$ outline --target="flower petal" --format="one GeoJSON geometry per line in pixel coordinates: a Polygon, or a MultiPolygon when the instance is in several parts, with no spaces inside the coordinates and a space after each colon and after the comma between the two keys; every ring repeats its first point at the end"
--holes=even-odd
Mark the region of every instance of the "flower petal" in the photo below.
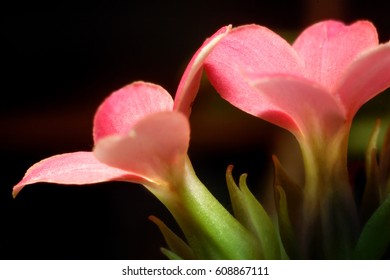
{"type": "Polygon", "coordinates": [[[350,25],[344,25],[342,22],[331,20],[320,22],[311,26],[302,32],[293,45],[294,48],[305,62],[305,76],[309,79],[318,82],[326,88],[332,90],[335,84],[347,67],[355,58],[362,51],[378,44],[378,37],[375,27],[369,21],[358,21],[350,25]]]}
{"type": "Polygon", "coordinates": [[[256,25],[245,25],[234,29],[225,36],[217,45],[206,59],[205,64],[205,70],[210,81],[220,95],[235,106],[248,113],[254,114],[253,106],[256,106],[256,110],[261,106],[264,110],[272,109],[272,105],[265,101],[263,97],[258,94],[257,90],[247,83],[245,76],[249,73],[257,76],[275,74],[289,74],[299,76],[303,70],[303,64],[293,48],[281,37],[267,28],[256,25]]]}
{"type": "Polygon", "coordinates": [[[369,100],[390,86],[390,42],[379,45],[378,47],[374,47],[363,53],[353,62],[343,78],[335,90],[335,94],[339,94],[341,99],[348,111],[348,118],[352,119],[359,108],[369,100]]]}
{"type": "MultiPolygon", "coordinates": [[[[283,75],[275,75],[268,77],[264,77],[253,81],[253,87],[257,90],[258,94],[263,96],[272,107],[278,109],[264,109],[262,105],[258,106],[257,115],[262,118],[270,122],[280,126],[292,132],[298,139],[324,130],[326,134],[330,135],[344,123],[345,115],[342,106],[324,89],[316,84],[306,80],[294,77],[283,75]]],[[[251,107],[255,108],[256,104],[251,107]]]]}
{"type": "Polygon", "coordinates": [[[156,186],[167,186],[173,180],[178,178],[172,178],[182,173],[182,171],[189,143],[189,138],[190,130],[187,118],[183,114],[176,112],[161,112],[150,115],[139,121],[127,135],[121,135],[109,136],[97,142],[94,152],[95,156],[102,162],[106,164],[146,178],[156,186]]]}
{"type": "Polygon", "coordinates": [[[203,44],[197,51],[192,58],[185,71],[182,77],[180,82],[175,96],[175,100],[174,109],[183,113],[189,116],[191,112],[191,107],[199,88],[202,75],[203,65],[204,61],[208,55],[217,44],[230,30],[232,26],[227,26],[220,29],[203,43],[203,44]]]}
{"type": "Polygon", "coordinates": [[[90,184],[109,181],[139,181],[140,177],[106,165],[99,162],[94,156],[92,152],[76,152],[72,153],[61,154],[47,158],[35,164],[28,169],[24,177],[13,189],[14,198],[25,185],[41,182],[63,184],[73,184],[77,185],[90,184]]]}
{"type": "Polygon", "coordinates": [[[128,133],[136,122],[145,116],[156,112],[167,111],[171,111],[173,107],[173,100],[170,94],[160,86],[155,84],[138,81],[126,86],[111,94],[100,106],[95,114],[93,135],[95,143],[100,139],[107,136],[115,134],[123,134],[128,133]]]}

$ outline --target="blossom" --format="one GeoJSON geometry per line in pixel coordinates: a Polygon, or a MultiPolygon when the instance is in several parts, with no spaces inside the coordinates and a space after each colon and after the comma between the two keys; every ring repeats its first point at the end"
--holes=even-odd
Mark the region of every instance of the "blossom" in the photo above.
{"type": "MultiPolygon", "coordinates": [[[[372,23],[362,20],[349,25],[333,20],[326,20],[310,26],[301,33],[292,45],[275,33],[265,27],[253,24],[236,27],[216,46],[206,60],[205,69],[211,83],[222,97],[235,106],[246,112],[293,132],[301,147],[305,169],[305,185],[302,193],[303,199],[300,221],[295,223],[303,223],[295,232],[302,235],[300,242],[308,248],[316,234],[328,243],[321,246],[327,257],[334,258],[335,247],[345,248],[344,257],[348,255],[358,229],[356,207],[348,178],[347,163],[347,149],[350,127],[354,116],[362,105],[390,86],[390,42],[379,44],[377,32],[372,23]]],[[[286,190],[287,186],[281,186],[286,190]]]]}
{"type": "Polygon", "coordinates": [[[162,186],[170,180],[167,176],[170,171],[182,170],[189,143],[189,123],[181,112],[188,115],[190,111],[190,106],[199,86],[204,60],[209,52],[229,29],[229,27],[223,27],[207,40],[195,54],[188,65],[180,82],[176,96],[177,102],[174,102],[170,94],[164,89],[157,85],[140,81],[126,86],[113,93],[101,104],[94,117],[93,139],[95,144],[94,152],[83,151],[58,155],[45,159],[32,166],[26,173],[25,177],[15,186],[13,192],[14,197],[26,185],[41,182],[78,185],[121,180],[158,185],[162,186]],[[125,159],[122,153],[111,149],[115,146],[128,152],[125,159]],[[173,112],[174,106],[179,107],[173,112]]]}
{"type": "Polygon", "coordinates": [[[271,30],[257,25],[245,25],[233,29],[212,52],[205,64],[207,74],[211,82],[222,97],[244,111],[264,119],[289,130],[299,138],[307,136],[317,124],[328,130],[332,131],[345,122],[350,122],[357,111],[363,104],[390,86],[390,42],[378,45],[378,36],[375,28],[369,21],[359,21],[347,26],[338,21],[328,20],[313,25],[302,32],[292,45],[271,30]]]}
{"type": "MultiPolygon", "coordinates": [[[[101,148],[108,140],[112,141],[129,138],[131,141],[131,135],[139,134],[133,142],[138,141],[144,137],[152,139],[158,135],[168,146],[163,147],[157,143],[148,142],[149,148],[176,150],[172,157],[181,157],[185,154],[189,139],[189,126],[186,120],[178,113],[171,112],[173,102],[171,96],[162,88],[153,84],[141,82],[135,82],[111,94],[102,104],[96,113],[94,121],[94,130],[95,152],[83,151],[56,155],[43,160],[34,165],[27,171],[25,176],[14,188],[14,197],[24,185],[40,182],[44,182],[64,184],[88,184],[109,181],[122,180],[140,182],[153,182],[162,180],[155,172],[159,172],[160,166],[152,166],[155,168],[149,168],[145,165],[153,165],[152,159],[149,154],[138,154],[130,158],[132,166],[125,169],[120,169],[107,165],[97,159],[104,156],[100,153],[101,148]],[[182,135],[176,143],[171,142],[172,135],[159,132],[159,122],[165,118],[171,119],[165,124],[172,129],[179,129],[182,135]]],[[[160,154],[161,163],[172,160],[168,156],[154,151],[156,155],[160,154]]],[[[135,147],[141,143],[133,143],[135,147]]]]}
{"type": "Polygon", "coordinates": [[[134,82],[112,93],[100,106],[95,114],[93,132],[94,150],[62,154],[50,157],[34,165],[27,171],[25,176],[14,188],[14,197],[25,185],[42,182],[77,185],[111,181],[127,181],[141,184],[156,196],[169,210],[181,228],[186,238],[185,242],[168,229],[157,217],[151,218],[160,228],[170,248],[162,251],[170,258],[256,258],[255,239],[246,228],[239,223],[214,197],[196,176],[187,154],[190,137],[190,127],[188,118],[193,100],[197,94],[202,72],[204,59],[221,38],[230,30],[229,26],[221,29],[208,39],[195,54],[188,65],[180,82],[174,101],[169,93],[159,85],[140,81],[134,82]]]}

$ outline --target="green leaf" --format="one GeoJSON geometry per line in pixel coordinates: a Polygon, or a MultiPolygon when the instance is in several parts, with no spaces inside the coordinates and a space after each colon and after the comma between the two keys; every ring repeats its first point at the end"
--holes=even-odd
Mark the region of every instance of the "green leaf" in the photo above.
{"type": "Polygon", "coordinates": [[[302,220],[303,191],[304,190],[292,180],[282,166],[276,156],[273,156],[274,168],[274,193],[275,203],[278,215],[278,220],[280,236],[286,252],[290,258],[297,259],[302,258],[297,239],[297,235],[300,231],[302,220]]]}
{"type": "Polygon", "coordinates": [[[390,126],[388,126],[384,140],[380,156],[380,174],[381,194],[381,200],[386,197],[390,194],[390,126]]]}
{"type": "Polygon", "coordinates": [[[228,166],[226,174],[226,178],[234,214],[238,221],[252,233],[257,239],[258,243],[260,258],[267,259],[281,259],[281,250],[277,232],[271,219],[260,203],[249,190],[246,183],[246,174],[241,175],[239,182],[239,188],[232,177],[232,166],[228,166]]]}
{"type": "Polygon", "coordinates": [[[381,259],[383,255],[389,246],[390,242],[390,194],[374,213],[365,225],[362,231],[354,251],[353,255],[354,259],[381,259]]]}
{"type": "MultiPolygon", "coordinates": [[[[293,181],[284,169],[279,161],[276,156],[273,156],[274,170],[274,187],[278,186],[282,187],[286,195],[286,199],[290,220],[295,222],[294,228],[297,228],[301,222],[302,211],[303,199],[303,189],[297,184],[293,181]]],[[[278,204],[280,200],[279,201],[278,192],[275,187],[275,203],[278,204]]]]}
{"type": "Polygon", "coordinates": [[[162,252],[169,258],[173,257],[172,253],[173,254],[174,254],[180,259],[194,259],[194,255],[191,248],[184,241],[165,225],[161,220],[154,216],[150,216],[149,219],[157,225],[162,233],[167,244],[170,249],[171,250],[163,249],[162,248],[162,252]]]}
{"type": "Polygon", "coordinates": [[[377,157],[377,146],[378,138],[380,130],[380,120],[377,120],[374,129],[371,134],[368,146],[366,152],[366,163],[365,161],[366,169],[366,183],[362,199],[361,210],[362,220],[365,222],[372,214],[378,206],[380,202],[380,197],[379,174],[379,167],[377,157]]]}
{"type": "Polygon", "coordinates": [[[290,258],[295,259],[302,259],[301,253],[299,249],[295,234],[294,229],[291,223],[288,210],[287,198],[285,192],[281,186],[275,186],[275,191],[277,192],[277,196],[279,200],[277,204],[278,208],[277,209],[278,214],[279,230],[284,247],[286,252],[290,258]]]}
{"type": "Polygon", "coordinates": [[[163,254],[170,260],[183,260],[182,258],[173,252],[168,249],[163,247],[163,248],[160,249],[162,253],[163,254]]]}

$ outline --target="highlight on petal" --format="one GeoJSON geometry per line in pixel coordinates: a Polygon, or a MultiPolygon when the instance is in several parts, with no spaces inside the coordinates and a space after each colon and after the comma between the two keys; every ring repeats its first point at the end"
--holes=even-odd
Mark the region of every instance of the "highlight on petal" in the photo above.
{"type": "Polygon", "coordinates": [[[348,109],[348,119],[352,120],[355,114],[362,105],[381,92],[390,87],[390,42],[380,45],[364,52],[352,63],[344,75],[335,89],[335,94],[338,94],[346,109],[348,109]]]}
{"type": "Polygon", "coordinates": [[[184,115],[178,112],[160,112],[148,116],[136,123],[131,131],[125,135],[119,135],[109,136],[98,141],[95,147],[94,152],[95,156],[102,162],[106,164],[146,178],[152,183],[160,187],[165,186],[173,180],[178,179],[174,176],[181,176],[189,144],[190,129],[188,120],[184,115]]]}
{"type": "Polygon", "coordinates": [[[174,109],[183,113],[188,116],[190,115],[191,111],[191,107],[199,88],[202,75],[203,65],[204,61],[208,55],[223,37],[231,30],[231,26],[225,26],[219,30],[204,42],[194,55],[185,70],[180,82],[175,96],[175,100],[174,109]]]}
{"type": "Polygon", "coordinates": [[[315,83],[299,78],[282,75],[274,75],[267,77],[263,77],[257,80],[253,80],[253,86],[257,91],[258,95],[262,95],[266,99],[266,103],[277,109],[269,110],[263,108],[263,106],[253,103],[251,108],[254,113],[266,120],[282,127],[292,132],[299,138],[303,136],[323,131],[330,135],[338,129],[345,120],[345,114],[344,109],[339,102],[324,89],[315,83]],[[292,120],[287,123],[286,120],[292,120]]]}
{"type": "Polygon", "coordinates": [[[294,43],[293,46],[305,63],[305,72],[302,74],[309,79],[317,82],[326,88],[332,90],[335,84],[350,63],[363,51],[378,44],[378,36],[375,28],[369,21],[358,21],[350,25],[346,25],[342,22],[331,20],[326,20],[310,26],[301,33],[294,43]]]}
{"type": "Polygon", "coordinates": [[[61,154],[47,158],[35,164],[28,169],[24,177],[13,189],[13,196],[15,197],[25,185],[41,182],[63,184],[80,185],[111,181],[138,181],[142,179],[139,176],[133,175],[116,168],[110,167],[98,161],[94,156],[92,152],[75,152],[71,153],[61,154]]]}
{"type": "Polygon", "coordinates": [[[95,114],[94,123],[93,135],[95,143],[100,139],[107,136],[115,134],[124,134],[128,133],[137,121],[150,114],[163,111],[171,111],[173,107],[173,100],[170,94],[160,86],[155,84],[138,81],[128,85],[111,94],[100,106],[95,114]]]}
{"type": "Polygon", "coordinates": [[[247,81],[246,77],[249,72],[258,76],[276,74],[289,74],[295,76],[300,76],[304,69],[304,64],[295,51],[284,39],[272,31],[264,27],[256,25],[245,25],[234,29],[227,34],[217,45],[206,59],[205,64],[205,69],[208,77],[211,83],[220,95],[235,106],[248,113],[253,114],[252,106],[255,101],[258,107],[262,107],[263,110],[272,109],[273,105],[266,101],[247,81]]]}

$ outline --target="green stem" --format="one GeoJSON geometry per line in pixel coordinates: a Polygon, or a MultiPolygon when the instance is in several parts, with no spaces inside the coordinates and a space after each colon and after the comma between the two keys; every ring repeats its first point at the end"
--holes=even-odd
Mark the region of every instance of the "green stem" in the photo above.
{"type": "Polygon", "coordinates": [[[254,259],[258,258],[258,253],[255,245],[256,241],[253,235],[238,222],[217,200],[202,183],[197,177],[188,158],[187,160],[182,178],[176,182],[170,191],[165,191],[154,188],[148,188],[169,210],[181,228],[186,238],[196,257],[200,259],[254,259]]]}
{"type": "Polygon", "coordinates": [[[344,259],[351,257],[353,247],[355,243],[358,230],[357,213],[353,195],[349,182],[347,163],[347,154],[349,127],[344,127],[330,137],[322,136],[309,139],[300,139],[300,144],[304,162],[305,172],[305,183],[304,194],[303,215],[302,242],[305,249],[306,258],[344,259]]]}

